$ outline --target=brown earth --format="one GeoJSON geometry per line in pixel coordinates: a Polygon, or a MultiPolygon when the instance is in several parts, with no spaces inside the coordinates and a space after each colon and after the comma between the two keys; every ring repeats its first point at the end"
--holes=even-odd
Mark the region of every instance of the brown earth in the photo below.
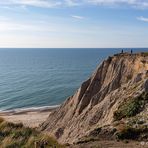
{"type": "MultiPolygon", "coordinates": [[[[75,143],[79,141],[84,137],[90,136],[92,131],[98,128],[108,127],[109,131],[115,128],[120,131],[122,126],[122,121],[124,125],[129,121],[125,119],[126,113],[128,116],[129,112],[125,113],[127,107],[127,112],[130,109],[127,105],[126,107],[124,102],[132,102],[133,104],[126,103],[134,109],[134,107],[138,110],[134,116],[138,116],[136,120],[143,119],[144,125],[148,124],[147,114],[148,116],[148,106],[146,101],[143,101],[148,99],[147,96],[140,102],[144,102],[141,110],[139,111],[136,106],[131,106],[135,103],[136,98],[143,94],[148,92],[148,54],[144,53],[132,54],[125,53],[123,54],[118,54],[108,58],[101,63],[89,79],[82,83],[81,87],[76,91],[74,95],[68,98],[61,106],[51,113],[45,122],[41,125],[39,129],[46,132],[51,135],[57,138],[59,142],[64,143],[75,143]],[[120,123],[118,123],[118,126],[114,125],[114,115],[117,110],[119,114],[121,112],[124,116],[120,119],[120,123]],[[119,107],[121,111],[119,112],[119,107]],[[134,100],[133,102],[130,100],[134,100]]],[[[108,135],[107,140],[114,138],[114,135],[107,132],[103,132],[104,138],[108,135]]],[[[132,114],[133,117],[133,111],[132,114]]]]}

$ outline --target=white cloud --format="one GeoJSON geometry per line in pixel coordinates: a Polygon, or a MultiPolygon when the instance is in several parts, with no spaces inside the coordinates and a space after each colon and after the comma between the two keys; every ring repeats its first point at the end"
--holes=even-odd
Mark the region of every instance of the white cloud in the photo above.
{"type": "Polygon", "coordinates": [[[75,19],[78,19],[81,20],[85,18],[82,16],[74,15],[70,16],[75,19]]]}
{"type": "Polygon", "coordinates": [[[11,5],[17,5],[24,6],[22,5],[27,6],[42,7],[48,8],[53,7],[54,7],[58,6],[62,4],[62,2],[57,0],[6,0],[4,1],[0,1],[0,5],[8,6],[11,5]]]}
{"type": "Polygon", "coordinates": [[[77,1],[79,0],[65,0],[65,5],[70,6],[78,6],[82,4],[81,0],[77,1]]]}
{"type": "Polygon", "coordinates": [[[13,6],[16,5],[23,6],[21,5],[27,6],[42,7],[46,8],[57,7],[63,7],[68,6],[68,7],[84,5],[98,5],[111,6],[115,6],[113,5],[121,6],[125,5],[137,8],[148,8],[148,0],[6,0],[2,1],[2,0],[0,1],[0,5],[6,6],[13,5],[13,6]]]}
{"type": "Polygon", "coordinates": [[[23,32],[21,31],[25,32],[23,31],[28,32],[56,32],[56,29],[52,26],[47,23],[41,22],[42,21],[32,22],[34,21],[27,23],[29,22],[22,22],[16,21],[6,17],[2,16],[0,16],[0,33],[4,32],[6,33],[12,31],[16,31],[23,32]]]}
{"type": "Polygon", "coordinates": [[[144,22],[148,22],[148,18],[146,18],[142,16],[138,17],[137,16],[137,20],[144,21],[144,22]]]}
{"type": "Polygon", "coordinates": [[[0,22],[3,21],[9,21],[10,19],[4,16],[0,16],[0,22]]]}
{"type": "Polygon", "coordinates": [[[120,6],[125,5],[126,5],[138,8],[148,8],[148,1],[146,0],[87,0],[88,2],[93,4],[100,5],[122,5],[120,6]]]}

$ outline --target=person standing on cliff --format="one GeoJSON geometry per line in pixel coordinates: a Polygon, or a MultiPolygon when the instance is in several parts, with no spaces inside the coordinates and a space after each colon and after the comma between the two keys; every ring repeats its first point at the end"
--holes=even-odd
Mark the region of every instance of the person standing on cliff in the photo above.
{"type": "Polygon", "coordinates": [[[133,50],[131,48],[131,54],[133,54],[133,50]]]}

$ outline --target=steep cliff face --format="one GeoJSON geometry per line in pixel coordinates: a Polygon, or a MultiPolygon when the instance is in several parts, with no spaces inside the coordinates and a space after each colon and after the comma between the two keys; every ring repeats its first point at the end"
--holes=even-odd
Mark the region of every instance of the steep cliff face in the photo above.
{"type": "MultiPolygon", "coordinates": [[[[148,92],[148,57],[146,53],[136,54],[131,54],[125,53],[123,54],[118,54],[111,57],[104,61],[102,63],[96,70],[88,80],[84,82],[74,95],[70,97],[58,108],[54,112],[50,114],[47,120],[41,125],[40,129],[50,133],[51,135],[56,137],[60,142],[65,143],[72,143],[77,141],[82,137],[88,135],[92,130],[97,128],[102,127],[113,124],[114,120],[115,113],[119,108],[123,102],[127,101],[130,98],[134,98],[140,95],[145,92],[148,92]]],[[[143,111],[146,105],[145,104],[140,112],[143,111]]]]}

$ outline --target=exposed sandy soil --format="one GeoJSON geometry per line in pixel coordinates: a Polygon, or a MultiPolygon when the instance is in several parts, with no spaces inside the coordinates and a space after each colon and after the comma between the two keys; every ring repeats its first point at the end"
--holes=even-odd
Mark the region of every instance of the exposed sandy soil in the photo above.
{"type": "MultiPolygon", "coordinates": [[[[45,110],[28,110],[16,112],[0,112],[0,117],[2,117],[7,121],[15,123],[20,123],[20,122],[24,124],[24,125],[28,127],[32,127],[34,128],[39,126],[49,115],[52,111],[54,109],[47,109],[45,110]]],[[[142,142],[128,141],[128,144],[125,140],[125,142],[119,141],[121,142],[113,141],[93,141],[95,142],[90,142],[81,144],[68,146],[68,148],[148,148],[148,142],[142,142]]]]}

